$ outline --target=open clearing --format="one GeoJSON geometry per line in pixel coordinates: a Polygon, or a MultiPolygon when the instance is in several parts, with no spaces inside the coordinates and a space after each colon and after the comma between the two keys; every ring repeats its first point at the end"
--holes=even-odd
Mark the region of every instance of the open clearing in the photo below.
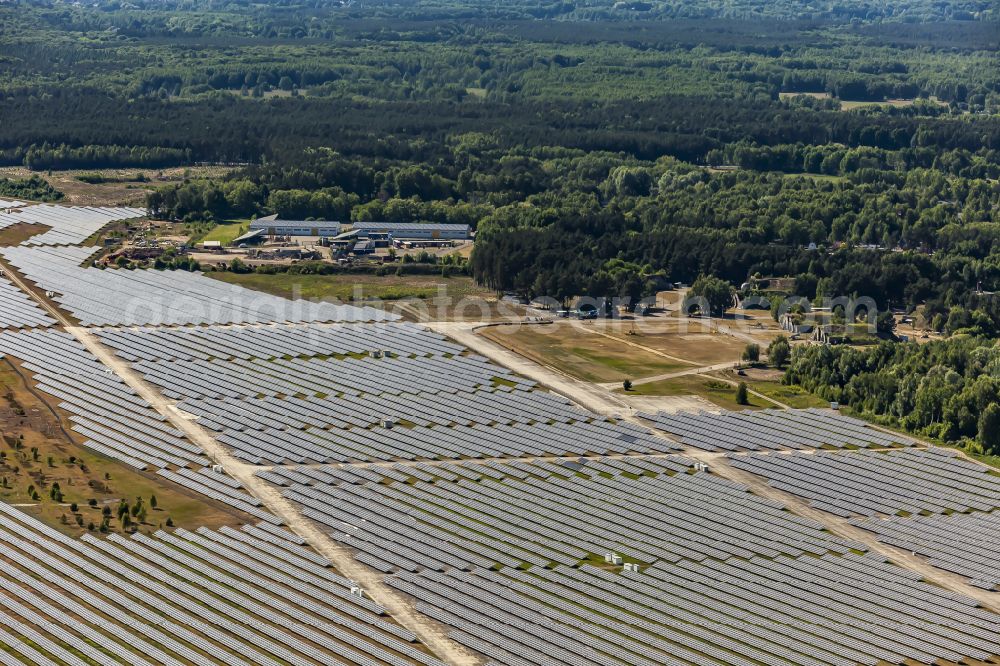
{"type": "Polygon", "coordinates": [[[364,273],[342,273],[323,275],[289,274],[242,274],[227,272],[213,272],[206,275],[225,282],[283,297],[347,302],[352,301],[379,300],[392,301],[409,298],[426,299],[436,298],[442,295],[455,299],[485,295],[485,291],[476,285],[470,277],[443,278],[439,275],[393,275],[381,276],[364,273]]]}
{"type": "MultiPolygon", "coordinates": [[[[696,396],[724,409],[735,410],[773,408],[774,405],[754,395],[748,395],[749,405],[739,405],[736,400],[737,387],[721,380],[707,375],[686,375],[682,376],[634,386],[628,395],[649,396],[696,396]]],[[[622,388],[618,392],[625,393],[622,388]]]]}
{"type": "MultiPolygon", "coordinates": [[[[841,101],[841,110],[851,110],[864,107],[887,107],[902,108],[912,106],[916,103],[917,99],[890,99],[882,101],[841,101]]],[[[941,106],[948,106],[946,103],[940,102],[935,99],[926,100],[931,101],[941,106]]]]}
{"type": "MultiPolygon", "coordinates": [[[[14,361],[3,359],[0,363],[0,475],[5,482],[0,489],[0,499],[7,503],[28,505],[22,507],[26,512],[71,535],[86,533],[88,523],[101,524],[103,507],[108,506],[115,512],[120,498],[132,503],[141,496],[149,511],[141,530],[161,528],[169,517],[176,526],[194,529],[204,525],[213,528],[247,522],[249,516],[217,508],[203,496],[185,491],[182,487],[162,480],[154,474],[144,473],[105,457],[81,445],[83,439],[71,430],[72,422],[26,385],[20,370],[14,361]],[[64,497],[61,503],[54,500],[50,492],[57,482],[64,497]],[[157,497],[157,509],[148,508],[152,495],[157,497]],[[29,486],[33,486],[39,497],[35,499],[28,494],[29,486]],[[79,505],[75,515],[71,510],[71,503],[79,505]],[[91,499],[97,500],[97,507],[88,506],[91,499]],[[78,526],[76,516],[82,517],[83,527],[78,526]]],[[[110,524],[111,531],[121,531],[115,515],[110,524]]]]}
{"type": "Polygon", "coordinates": [[[190,178],[212,178],[222,176],[230,171],[231,167],[207,166],[203,167],[179,167],[159,169],[90,169],[42,172],[36,172],[23,167],[8,167],[0,169],[0,176],[22,179],[35,175],[40,176],[66,196],[57,203],[67,205],[108,206],[116,205],[144,207],[147,192],[156,187],[190,178]],[[100,175],[107,182],[89,183],[81,181],[78,176],[100,175]],[[145,180],[136,179],[141,175],[145,180]]]}
{"type": "Polygon", "coordinates": [[[220,224],[212,228],[202,236],[195,236],[191,238],[191,242],[206,241],[217,241],[225,245],[229,245],[238,237],[246,232],[248,225],[248,221],[240,221],[238,222],[220,224]]]}
{"type": "Polygon", "coordinates": [[[19,223],[0,230],[0,247],[16,246],[34,236],[48,231],[50,227],[39,224],[29,224],[19,223]]]}
{"type": "Polygon", "coordinates": [[[654,323],[636,327],[636,335],[628,335],[629,328],[627,324],[616,325],[601,330],[625,342],[643,346],[688,361],[693,365],[712,365],[725,362],[739,360],[746,343],[732,336],[701,330],[700,326],[683,327],[671,322],[660,320],[654,323]]]}
{"type": "Polygon", "coordinates": [[[734,363],[738,361],[747,342],[734,336],[710,331],[698,324],[671,318],[651,318],[635,322],[598,320],[589,322],[561,321],[543,328],[521,326],[491,329],[482,333],[486,337],[534,361],[553,367],[582,380],[600,383],[639,379],[723,363],[734,363]]]}
{"type": "Polygon", "coordinates": [[[831,99],[832,95],[828,92],[779,92],[779,99],[789,99],[797,97],[810,97],[816,99],[831,99]]]}
{"type": "Polygon", "coordinates": [[[221,281],[285,298],[342,303],[362,303],[375,307],[381,307],[410,321],[476,321],[519,320],[524,316],[523,307],[498,302],[492,292],[477,285],[472,278],[463,276],[443,277],[439,275],[378,275],[371,273],[338,273],[325,275],[281,273],[277,274],[216,272],[210,272],[205,275],[221,281]]]}
{"type": "Polygon", "coordinates": [[[782,384],[780,378],[782,372],[765,370],[748,369],[745,377],[738,376],[734,371],[727,371],[719,374],[733,381],[743,381],[747,383],[749,389],[765,395],[793,408],[800,409],[812,407],[829,407],[829,403],[810,393],[801,387],[782,384]]]}
{"type": "MultiPolygon", "coordinates": [[[[846,111],[864,107],[877,107],[875,106],[901,108],[913,106],[918,100],[917,98],[898,98],[879,101],[847,100],[837,99],[828,92],[779,92],[779,99],[785,100],[800,97],[810,97],[814,99],[835,99],[840,104],[840,109],[846,111]]],[[[947,103],[939,101],[937,98],[932,97],[925,100],[943,106],[948,106],[947,103]]]]}
{"type": "Polygon", "coordinates": [[[591,382],[612,382],[665,373],[690,368],[689,364],[669,359],[649,351],[627,345],[567,323],[541,327],[521,326],[489,329],[481,334],[499,344],[543,365],[554,367],[574,377],[591,382]]]}

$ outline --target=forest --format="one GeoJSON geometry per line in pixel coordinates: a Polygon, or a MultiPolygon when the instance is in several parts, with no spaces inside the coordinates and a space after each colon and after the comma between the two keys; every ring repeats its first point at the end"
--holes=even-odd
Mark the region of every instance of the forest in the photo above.
{"type": "Polygon", "coordinates": [[[854,409],[885,424],[952,444],[963,443],[973,452],[1000,456],[1000,350],[993,340],[964,334],[947,340],[920,345],[884,343],[874,348],[854,349],[846,347],[812,346],[797,348],[787,373],[787,381],[797,383],[829,400],[850,404],[854,409]]]}
{"type": "Polygon", "coordinates": [[[886,310],[913,312],[921,325],[952,337],[938,345],[804,351],[792,364],[790,380],[916,431],[951,440],[982,436],[962,410],[991,393],[974,379],[983,366],[975,363],[1000,329],[1000,69],[1000,19],[995,2],[976,0],[870,2],[782,0],[576,0],[386,0],[357,3],[322,0],[252,3],[245,0],[104,0],[83,4],[49,0],[13,0],[0,6],[0,165],[23,165],[34,171],[222,164],[233,167],[228,176],[163,186],[148,197],[152,215],[199,224],[273,213],[289,218],[461,222],[476,228],[476,245],[467,270],[496,292],[567,299],[577,294],[638,300],[665,284],[715,276],[737,286],[753,275],[794,277],[796,297],[869,296],[886,310]],[[948,405],[920,397],[925,388],[899,385],[904,374],[941,369],[948,405]],[[818,366],[845,367],[820,375],[818,366]]]}

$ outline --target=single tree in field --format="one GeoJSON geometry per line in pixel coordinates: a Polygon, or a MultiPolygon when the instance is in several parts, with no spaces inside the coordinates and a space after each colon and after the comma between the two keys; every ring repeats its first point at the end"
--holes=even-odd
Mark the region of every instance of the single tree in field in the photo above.
{"type": "Polygon", "coordinates": [[[745,382],[740,382],[737,389],[736,396],[736,400],[739,405],[749,405],[748,390],[747,386],[745,382]]]}
{"type": "Polygon", "coordinates": [[[777,368],[781,368],[789,361],[791,354],[791,349],[787,338],[783,337],[779,337],[772,341],[768,348],[768,357],[771,364],[777,368]]]}
{"type": "Polygon", "coordinates": [[[633,386],[633,382],[629,379],[625,379],[623,382],[623,389],[626,391],[631,391],[633,386]]]}
{"type": "Polygon", "coordinates": [[[760,346],[755,343],[748,343],[745,348],[742,355],[742,360],[751,363],[757,363],[760,359],[760,346]]]}

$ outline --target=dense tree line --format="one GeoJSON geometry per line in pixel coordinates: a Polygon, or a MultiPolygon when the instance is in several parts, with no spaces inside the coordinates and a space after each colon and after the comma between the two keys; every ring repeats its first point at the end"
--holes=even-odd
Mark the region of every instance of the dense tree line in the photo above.
{"type": "MultiPolygon", "coordinates": [[[[347,154],[432,163],[447,156],[449,138],[472,132],[488,131],[500,147],[555,146],[591,151],[625,152],[645,160],[667,155],[701,163],[725,158],[726,147],[743,141],[752,162],[754,146],[767,146],[774,153],[789,144],[817,145],[840,144],[847,149],[869,148],[887,150],[902,146],[913,152],[899,156],[900,163],[927,163],[922,150],[961,150],[970,163],[995,161],[1000,145],[1000,120],[990,117],[932,121],[927,118],[802,109],[769,100],[727,105],[709,97],[662,96],[650,101],[618,102],[596,105],[580,102],[478,103],[474,105],[451,102],[364,102],[347,100],[277,99],[256,102],[225,95],[195,102],[142,99],[129,101],[99,94],[67,92],[46,97],[10,96],[0,100],[0,145],[9,162],[24,161],[31,152],[36,168],[65,165],[86,168],[146,165],[177,160],[260,163],[263,159],[294,155],[309,147],[330,145],[347,154]]],[[[804,154],[788,159],[769,156],[762,163],[792,162],[798,170],[816,168],[823,172],[823,155],[817,167],[810,167],[804,154]]]]}
{"type": "MultiPolygon", "coordinates": [[[[33,170],[59,170],[93,168],[108,168],[133,167],[156,168],[186,164],[190,163],[192,157],[190,149],[138,146],[88,145],[74,147],[64,144],[52,146],[46,142],[41,145],[32,144],[23,154],[23,164],[33,170]]],[[[12,156],[16,160],[20,155],[20,151],[15,151],[12,156]]]]}
{"type": "Polygon", "coordinates": [[[972,450],[1000,456],[1000,431],[995,407],[1000,400],[1000,349],[992,340],[962,335],[948,340],[923,344],[882,344],[868,350],[843,347],[809,346],[796,348],[785,381],[798,384],[827,399],[849,405],[859,412],[914,433],[939,439],[951,444],[974,439],[972,450]]]}

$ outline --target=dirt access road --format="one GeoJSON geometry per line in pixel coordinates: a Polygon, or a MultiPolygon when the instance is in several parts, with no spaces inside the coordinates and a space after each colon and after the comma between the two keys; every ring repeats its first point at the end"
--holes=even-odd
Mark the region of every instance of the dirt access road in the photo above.
{"type": "Polygon", "coordinates": [[[87,328],[72,325],[63,313],[42,297],[1,260],[0,266],[11,281],[36,301],[90,352],[194,443],[201,447],[214,462],[223,466],[226,472],[241,483],[246,491],[261,500],[268,509],[286,523],[286,527],[306,540],[320,554],[325,557],[345,576],[358,583],[372,600],[384,607],[397,622],[414,633],[439,659],[452,666],[478,666],[482,661],[470,651],[448,638],[445,628],[415,610],[414,604],[398,592],[384,583],[380,573],[358,562],[350,550],[335,542],[299,511],[296,505],[281,495],[280,491],[255,475],[258,468],[238,460],[206,430],[178,408],[127,363],[119,358],[87,328]]]}
{"type": "MultiPolygon", "coordinates": [[[[592,412],[604,415],[630,415],[632,411],[626,402],[600,385],[587,383],[565,374],[553,367],[540,365],[494,342],[476,334],[476,330],[492,324],[482,322],[426,322],[425,326],[449,337],[469,349],[485,357],[566,397],[592,412]]],[[[529,325],[519,323],[515,325],[529,325]]]]}

